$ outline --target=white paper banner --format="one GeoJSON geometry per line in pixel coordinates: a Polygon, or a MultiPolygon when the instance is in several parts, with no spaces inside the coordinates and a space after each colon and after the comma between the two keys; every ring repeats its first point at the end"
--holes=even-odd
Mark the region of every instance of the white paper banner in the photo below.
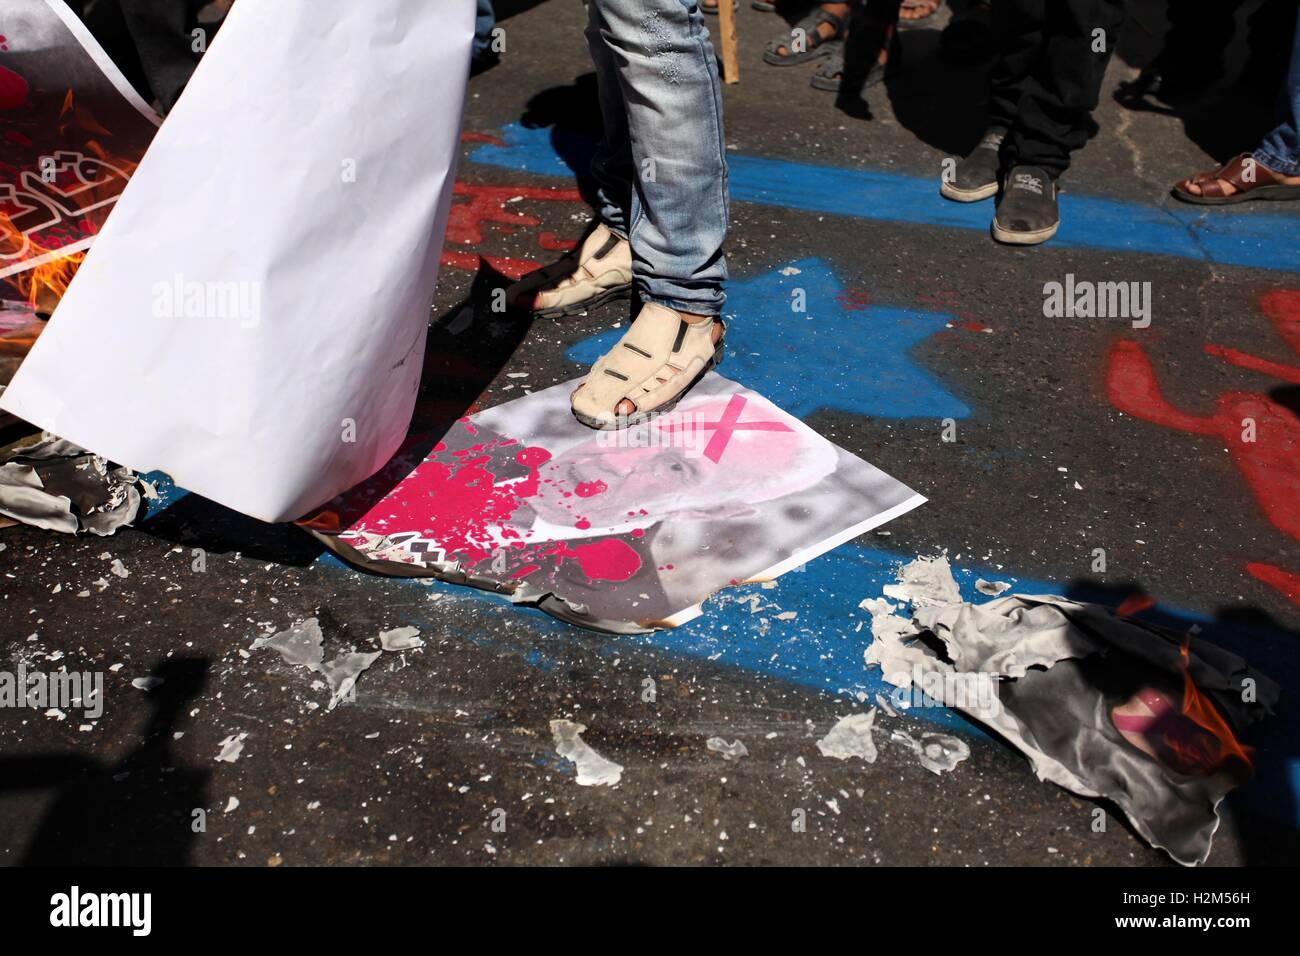
{"type": "Polygon", "coordinates": [[[0,400],[1,408],[137,471],[164,470],[181,486],[264,521],[292,520],[376,471],[389,459],[406,435],[415,397],[454,175],[474,16],[473,0],[382,0],[325,4],[303,0],[239,0],[126,189],[42,336],[0,400]]]}

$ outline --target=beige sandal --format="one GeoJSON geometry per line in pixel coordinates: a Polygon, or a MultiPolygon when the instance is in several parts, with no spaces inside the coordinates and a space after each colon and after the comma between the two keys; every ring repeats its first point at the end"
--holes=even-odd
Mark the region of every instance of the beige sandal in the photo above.
{"type": "Polygon", "coordinates": [[[611,300],[630,298],[632,286],[632,256],[630,242],[613,233],[603,224],[597,224],[577,248],[555,262],[524,277],[507,290],[507,300],[513,306],[530,311],[542,318],[559,317],[581,313],[611,300]]]}
{"type": "Polygon", "coordinates": [[[673,409],[683,396],[711,369],[722,361],[726,326],[720,318],[709,322],[688,323],[676,310],[654,303],[646,303],[628,331],[610,352],[600,358],[572,396],[573,415],[587,427],[604,430],[617,429],[640,424],[673,409]],[[631,402],[635,410],[629,414],[619,414],[619,407],[624,400],[631,402]],[[722,328],[718,341],[713,340],[714,326],[722,328]]]}

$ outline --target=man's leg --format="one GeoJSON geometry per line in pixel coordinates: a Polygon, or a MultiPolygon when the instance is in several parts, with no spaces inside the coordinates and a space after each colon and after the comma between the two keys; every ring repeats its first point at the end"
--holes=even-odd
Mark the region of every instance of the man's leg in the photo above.
{"type": "Polygon", "coordinates": [[[1300,175],[1300,16],[1292,26],[1293,40],[1288,74],[1279,95],[1278,108],[1278,125],[1268,134],[1254,154],[1255,160],[1270,170],[1283,176],[1292,177],[1300,175]]]}
{"type": "Polygon", "coordinates": [[[491,0],[476,0],[475,30],[472,53],[472,69],[478,73],[496,64],[499,57],[493,46],[493,35],[496,25],[496,16],[491,0]]]}
{"type": "Polygon", "coordinates": [[[509,301],[544,318],[579,314],[610,301],[629,298],[632,293],[632,254],[628,237],[631,218],[633,183],[635,176],[626,110],[615,57],[603,38],[605,30],[599,8],[593,3],[588,5],[587,45],[595,68],[598,99],[604,131],[591,160],[590,173],[597,185],[597,219],[577,248],[557,261],[520,280],[508,293],[509,301]]]}
{"type": "Polygon", "coordinates": [[[1247,55],[1238,83],[1248,91],[1269,97],[1288,76],[1288,64],[1293,62],[1291,40],[1297,9],[1296,0],[1266,0],[1247,17],[1247,55]]]}
{"type": "Polygon", "coordinates": [[[1186,201],[1219,204],[1242,201],[1247,198],[1300,201],[1300,16],[1290,27],[1293,38],[1288,72],[1279,92],[1277,108],[1277,126],[1264,137],[1259,147],[1247,158],[1236,159],[1217,171],[1199,174],[1175,185],[1173,195],[1186,201]]]}
{"type": "Polygon", "coordinates": [[[629,230],[633,259],[634,285],[644,308],[616,348],[598,361],[574,395],[574,415],[592,427],[607,428],[631,425],[671,406],[720,356],[721,323],[713,322],[724,304],[725,261],[722,248],[727,228],[728,198],[720,87],[714,54],[696,0],[588,0],[597,11],[600,37],[613,59],[626,112],[634,175],[629,230]]]}
{"type": "MultiPolygon", "coordinates": [[[[201,52],[194,50],[195,40],[191,33],[195,3],[191,0],[119,0],[126,25],[134,40],[152,91],[164,112],[171,111],[197,65],[201,52]]],[[[205,27],[206,41],[210,43],[216,27],[205,27]]]]}
{"type": "Polygon", "coordinates": [[[1168,4],[1169,27],[1162,49],[1147,70],[1160,74],[1162,94],[1175,96],[1202,91],[1223,77],[1225,51],[1233,39],[1237,10],[1242,5],[1240,0],[1217,0],[1213,3],[1186,3],[1172,2],[1168,4]]]}
{"type": "Polygon", "coordinates": [[[1002,150],[1008,131],[1016,125],[1022,100],[1034,70],[1042,56],[1045,39],[1045,0],[999,0],[992,5],[990,21],[998,52],[989,77],[988,126],[977,145],[949,174],[945,172],[940,191],[947,198],[962,202],[976,202],[996,195],[1004,165],[1002,150]]]}
{"type": "Polygon", "coordinates": [[[1044,10],[1046,26],[1042,52],[1020,98],[1017,119],[1007,139],[1008,155],[1013,164],[1039,167],[1055,179],[1069,167],[1071,153],[1087,144],[1091,112],[1098,103],[1101,85],[1124,18],[1124,0],[1004,0],[1010,6],[1032,4],[1044,10]]]}
{"type": "Polygon", "coordinates": [[[628,127],[628,115],[618,74],[618,66],[611,50],[603,38],[606,27],[598,5],[593,2],[588,4],[588,24],[586,30],[586,43],[596,71],[598,98],[604,132],[592,158],[590,172],[597,185],[598,218],[615,234],[627,239],[631,217],[633,184],[635,177],[632,149],[628,127]]]}
{"type": "Polygon", "coordinates": [[[721,312],[726,268],[722,249],[727,229],[728,197],[720,86],[713,49],[695,0],[590,0],[601,16],[600,38],[612,55],[626,112],[634,172],[630,228],[636,289],[643,301],[655,302],[686,313],[711,316],[721,312]]]}
{"type": "Polygon", "coordinates": [[[1031,75],[1043,54],[1046,25],[1046,0],[1000,0],[991,6],[991,23],[998,52],[989,76],[989,127],[1005,132],[1016,124],[1021,102],[1031,75]]]}
{"type": "Polygon", "coordinates": [[[1124,16],[1124,0],[998,0],[1011,6],[1033,4],[1044,25],[1042,52],[1024,86],[1015,121],[1002,146],[1007,171],[992,227],[993,237],[1002,242],[1027,245],[1040,243],[1052,237],[1060,226],[1056,179],[1068,168],[1072,152],[1086,144],[1092,109],[1097,105],[1102,81],[1124,16]]]}

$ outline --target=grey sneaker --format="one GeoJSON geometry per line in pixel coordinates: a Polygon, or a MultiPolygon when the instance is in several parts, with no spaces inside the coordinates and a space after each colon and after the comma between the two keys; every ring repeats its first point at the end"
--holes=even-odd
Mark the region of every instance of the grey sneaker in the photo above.
{"type": "Polygon", "coordinates": [[[1060,221],[1055,182],[1043,169],[1032,166],[1014,166],[1008,174],[1002,194],[998,201],[992,228],[993,237],[999,242],[1022,245],[1039,244],[1051,238],[1057,231],[1060,221]]]}
{"type": "Polygon", "coordinates": [[[951,182],[944,180],[941,184],[941,195],[952,200],[962,202],[976,202],[993,196],[997,193],[1000,164],[999,152],[1006,130],[991,128],[972,152],[958,163],[951,182]]]}

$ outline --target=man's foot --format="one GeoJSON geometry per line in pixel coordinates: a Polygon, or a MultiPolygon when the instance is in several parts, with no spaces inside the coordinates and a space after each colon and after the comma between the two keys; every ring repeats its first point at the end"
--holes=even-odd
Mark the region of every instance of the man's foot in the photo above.
{"type": "Polygon", "coordinates": [[[1242,154],[1217,170],[1200,173],[1175,185],[1171,191],[1175,197],[1187,202],[1203,205],[1228,205],[1256,199],[1291,201],[1300,199],[1300,176],[1286,176],[1274,171],[1247,154],[1242,154]]]}
{"type": "Polygon", "coordinates": [[[630,242],[613,233],[603,224],[598,224],[578,247],[554,263],[527,275],[511,286],[507,292],[507,302],[513,307],[530,311],[543,318],[579,314],[611,300],[630,298],[632,283],[632,258],[630,242]]]}
{"type": "Polygon", "coordinates": [[[994,196],[998,190],[998,175],[1000,171],[1000,148],[1006,131],[998,128],[990,128],[973,151],[956,165],[951,180],[945,178],[941,184],[941,193],[944,197],[961,202],[975,202],[994,196]]]}
{"type": "Polygon", "coordinates": [[[812,60],[830,53],[830,42],[844,37],[852,7],[851,3],[823,3],[809,15],[796,23],[787,34],[779,36],[768,43],[763,55],[764,61],[772,65],[792,65],[812,60]]]}
{"type": "Polygon", "coordinates": [[[656,303],[646,303],[625,336],[605,355],[598,360],[571,397],[574,417],[589,427],[605,430],[633,426],[672,409],[689,389],[722,359],[725,324],[713,316],[685,314],[656,303]]]}
{"type": "MultiPolygon", "coordinates": [[[[858,91],[883,83],[889,76],[889,64],[892,55],[896,60],[901,56],[901,49],[898,45],[898,36],[892,22],[880,26],[863,20],[863,26],[869,34],[878,32],[884,38],[875,60],[864,76],[858,67],[853,82],[858,91]]],[[[844,85],[846,48],[848,49],[848,38],[831,44],[831,54],[813,73],[810,82],[814,89],[838,93],[844,85]]],[[[857,53],[861,57],[861,48],[857,53]]]]}
{"type": "Polygon", "coordinates": [[[940,0],[902,0],[899,10],[899,19],[901,23],[909,24],[918,24],[933,17],[942,4],[940,0]]]}
{"type": "Polygon", "coordinates": [[[1051,238],[1059,227],[1059,212],[1055,182],[1044,170],[1033,166],[1014,166],[1007,176],[992,225],[992,236],[999,242],[1020,245],[1039,244],[1051,238]]]}

